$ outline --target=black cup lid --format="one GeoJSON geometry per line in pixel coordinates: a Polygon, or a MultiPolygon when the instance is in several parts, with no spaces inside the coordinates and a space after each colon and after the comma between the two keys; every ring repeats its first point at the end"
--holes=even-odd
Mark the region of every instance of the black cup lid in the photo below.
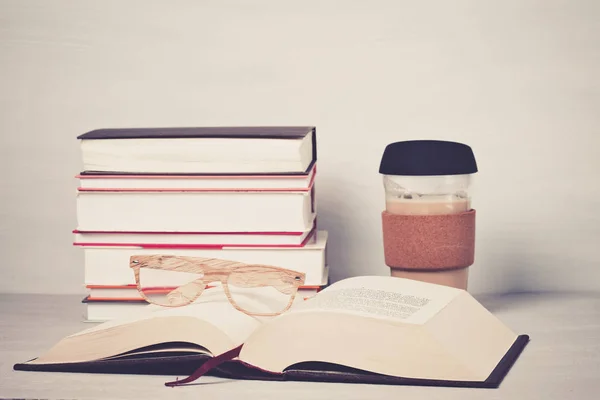
{"type": "Polygon", "coordinates": [[[471,174],[478,171],[474,155],[470,146],[456,142],[433,140],[414,140],[412,141],[404,141],[388,144],[385,149],[380,164],[379,173],[387,175],[411,175],[415,176],[436,175],[448,175],[471,174]]]}

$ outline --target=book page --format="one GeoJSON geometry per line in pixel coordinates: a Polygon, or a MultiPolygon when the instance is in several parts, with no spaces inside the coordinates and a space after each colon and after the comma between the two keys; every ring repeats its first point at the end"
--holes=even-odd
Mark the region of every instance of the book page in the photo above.
{"type": "Polygon", "coordinates": [[[430,319],[460,294],[462,290],[440,285],[436,285],[407,279],[378,276],[367,276],[347,279],[336,283],[325,289],[296,309],[297,312],[306,311],[341,312],[414,324],[422,324],[430,319]]]}
{"type": "Polygon", "coordinates": [[[235,309],[228,300],[224,292],[222,287],[213,287],[215,288],[206,289],[198,299],[194,303],[180,307],[164,307],[152,304],[147,305],[144,310],[129,318],[108,321],[70,336],[75,336],[87,334],[101,330],[112,329],[120,326],[154,318],[180,316],[187,316],[204,320],[214,325],[222,331],[236,343],[243,343],[250,334],[261,325],[262,320],[256,317],[250,316],[235,309]]]}
{"type": "MultiPolygon", "coordinates": [[[[236,343],[241,344],[264,322],[275,317],[254,316],[248,315],[234,308],[226,296],[222,286],[217,286],[205,290],[194,303],[179,307],[166,307],[150,304],[130,318],[113,320],[105,322],[70,336],[83,335],[102,330],[113,329],[126,325],[149,319],[165,317],[184,316],[201,319],[210,323],[219,329],[236,343]]],[[[233,295],[239,306],[252,311],[269,313],[278,308],[279,302],[274,299],[272,293],[266,288],[255,288],[246,293],[233,295]]],[[[297,296],[293,307],[302,302],[301,296],[297,296]]],[[[234,294],[234,289],[229,290],[234,294]]]]}

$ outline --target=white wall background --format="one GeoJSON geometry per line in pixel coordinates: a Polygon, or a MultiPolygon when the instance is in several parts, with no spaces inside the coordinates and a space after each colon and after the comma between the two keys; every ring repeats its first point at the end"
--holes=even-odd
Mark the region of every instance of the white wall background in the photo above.
{"type": "Polygon", "coordinates": [[[398,140],[425,138],[462,141],[473,146],[479,165],[475,206],[478,212],[476,263],[471,270],[470,290],[475,293],[488,292],[600,289],[600,76],[600,2],[567,0],[441,1],[44,1],[0,1],[0,144],[1,197],[0,210],[0,292],[83,292],[83,254],[72,246],[72,229],[76,227],[74,175],[81,169],[77,135],[101,127],[244,125],[317,125],[320,172],[317,181],[320,225],[330,231],[330,259],[332,280],[356,275],[389,273],[383,261],[380,216],[384,203],[378,164],[385,145],[398,140]]]}

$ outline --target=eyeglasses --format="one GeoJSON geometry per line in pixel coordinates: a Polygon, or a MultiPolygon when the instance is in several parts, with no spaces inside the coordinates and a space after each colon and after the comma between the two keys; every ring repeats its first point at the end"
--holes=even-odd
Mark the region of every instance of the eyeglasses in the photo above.
{"type": "Polygon", "coordinates": [[[130,266],[134,272],[137,288],[140,294],[147,302],[166,307],[180,307],[194,302],[210,283],[220,282],[229,301],[234,308],[246,314],[256,316],[275,316],[287,311],[292,305],[299,287],[304,283],[305,277],[304,273],[267,265],[251,264],[212,258],[189,257],[166,255],[135,255],[130,257],[130,266]]]}

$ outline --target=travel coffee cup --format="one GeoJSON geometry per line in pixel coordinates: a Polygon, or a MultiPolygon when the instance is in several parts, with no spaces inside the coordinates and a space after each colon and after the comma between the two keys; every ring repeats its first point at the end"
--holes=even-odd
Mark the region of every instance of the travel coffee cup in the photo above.
{"type": "Polygon", "coordinates": [[[468,281],[468,267],[472,265],[474,260],[475,228],[475,211],[472,207],[470,191],[473,174],[477,172],[477,166],[471,147],[461,143],[432,140],[416,140],[391,143],[386,147],[382,157],[379,171],[383,176],[386,208],[382,213],[383,244],[386,265],[390,267],[392,276],[412,279],[466,289],[468,281]]]}

